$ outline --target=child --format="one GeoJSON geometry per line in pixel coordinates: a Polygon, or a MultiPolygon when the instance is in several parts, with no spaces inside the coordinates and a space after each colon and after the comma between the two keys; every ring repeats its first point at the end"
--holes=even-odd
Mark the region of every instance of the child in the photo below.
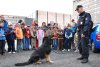
{"type": "Polygon", "coordinates": [[[15,53],[15,37],[16,39],[15,35],[13,27],[12,29],[12,24],[10,22],[8,25],[8,29],[6,33],[6,35],[8,46],[8,52],[11,53],[15,53]]]}
{"type": "Polygon", "coordinates": [[[40,27],[37,32],[37,36],[39,47],[41,46],[43,41],[44,36],[44,32],[40,27]]]}
{"type": "Polygon", "coordinates": [[[48,30],[46,32],[46,36],[51,36],[52,32],[50,28],[48,28],[48,30]]]}
{"type": "Polygon", "coordinates": [[[53,32],[52,30],[53,36],[53,44],[52,45],[53,49],[57,50],[58,46],[58,31],[57,27],[53,27],[53,32]]]}
{"type": "Polygon", "coordinates": [[[26,27],[25,40],[25,46],[24,50],[29,50],[30,42],[31,33],[30,30],[30,26],[28,26],[26,27]]]}
{"type": "Polygon", "coordinates": [[[36,27],[34,26],[32,26],[31,33],[31,48],[34,49],[35,49],[36,45],[36,27]]]}
{"type": "Polygon", "coordinates": [[[71,42],[72,34],[72,30],[70,29],[70,25],[68,25],[66,30],[65,33],[65,39],[63,47],[64,48],[63,52],[64,51],[67,49],[69,52],[71,48],[71,42]]]}
{"type": "Polygon", "coordinates": [[[4,54],[5,44],[5,40],[6,40],[5,36],[5,32],[3,28],[3,24],[0,20],[0,54],[3,55],[4,54]]]}
{"type": "Polygon", "coordinates": [[[25,44],[26,46],[25,41],[25,34],[26,32],[25,23],[21,23],[22,33],[23,31],[23,37],[22,41],[23,45],[23,51],[25,48],[25,44]]]}
{"type": "Polygon", "coordinates": [[[23,33],[21,27],[21,26],[18,22],[18,25],[15,30],[15,32],[17,40],[17,50],[18,52],[22,50],[22,45],[23,33]]]}

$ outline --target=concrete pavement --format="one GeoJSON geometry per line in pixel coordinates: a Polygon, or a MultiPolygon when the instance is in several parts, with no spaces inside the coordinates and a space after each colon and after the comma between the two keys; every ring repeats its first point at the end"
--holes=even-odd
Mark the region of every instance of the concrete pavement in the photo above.
{"type": "MultiPolygon", "coordinates": [[[[66,52],[68,51],[61,53],[63,52],[57,51],[59,52],[55,51],[52,51],[51,55],[52,59],[54,62],[54,64],[49,64],[44,61],[46,60],[42,60],[43,63],[39,65],[34,64],[26,66],[22,66],[25,67],[100,67],[100,54],[95,54],[91,52],[90,53],[90,58],[88,59],[90,59],[89,63],[85,64],[81,64],[80,62],[82,61],[76,60],[77,57],[81,57],[80,56],[79,54],[72,51],[70,52],[66,52]]],[[[3,56],[0,55],[0,67],[16,67],[14,65],[15,63],[24,62],[28,60],[32,52],[33,51],[22,51],[22,52],[14,54],[9,54],[7,53],[3,56]]]]}

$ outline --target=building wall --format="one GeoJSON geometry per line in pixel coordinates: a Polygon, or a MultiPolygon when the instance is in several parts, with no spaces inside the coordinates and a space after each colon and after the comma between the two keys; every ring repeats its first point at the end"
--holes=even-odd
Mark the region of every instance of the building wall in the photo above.
{"type": "Polygon", "coordinates": [[[57,21],[56,17],[56,13],[50,12],[48,12],[48,23],[52,22],[56,22],[57,21]]]}
{"type": "Polygon", "coordinates": [[[13,24],[17,23],[20,19],[25,20],[25,17],[19,16],[6,15],[4,15],[4,17],[8,23],[11,22],[13,24]]]}
{"type": "Polygon", "coordinates": [[[66,25],[67,27],[67,24],[71,22],[71,15],[69,14],[65,14],[52,12],[42,11],[37,11],[37,20],[40,27],[42,23],[42,22],[51,23],[49,22],[58,23],[59,27],[62,28],[66,25]]]}
{"type": "Polygon", "coordinates": [[[59,27],[63,29],[64,25],[63,27],[64,24],[63,19],[63,14],[57,14],[57,22],[59,27]]]}
{"type": "Polygon", "coordinates": [[[47,24],[47,12],[42,11],[38,11],[38,25],[41,26],[42,24],[42,22],[46,22],[47,24]]]}
{"type": "Polygon", "coordinates": [[[76,21],[77,20],[77,16],[78,16],[77,12],[75,10],[77,5],[83,5],[86,12],[89,12],[91,14],[93,22],[96,23],[100,23],[100,18],[99,20],[100,16],[100,0],[74,0],[73,3],[73,19],[74,17],[76,21]]]}
{"type": "Polygon", "coordinates": [[[16,16],[8,15],[4,15],[5,20],[9,23],[12,23],[14,27],[14,25],[20,20],[23,20],[24,21],[26,25],[31,25],[32,24],[33,18],[29,18],[21,16],[16,16]]]}
{"type": "Polygon", "coordinates": [[[31,26],[34,19],[32,18],[25,18],[25,21],[26,25],[30,25],[31,26]]]}
{"type": "Polygon", "coordinates": [[[72,20],[71,15],[64,14],[63,17],[64,15],[64,26],[65,26],[69,23],[71,23],[71,18],[72,20]]]}

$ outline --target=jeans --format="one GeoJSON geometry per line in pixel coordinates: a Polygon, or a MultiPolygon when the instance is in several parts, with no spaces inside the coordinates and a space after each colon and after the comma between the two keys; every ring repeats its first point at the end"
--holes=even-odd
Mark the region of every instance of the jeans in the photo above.
{"type": "Polygon", "coordinates": [[[73,49],[75,49],[74,38],[73,36],[71,39],[72,50],[73,49]]]}
{"type": "Polygon", "coordinates": [[[53,49],[57,49],[58,45],[58,39],[53,39],[53,44],[52,45],[53,49]]]}
{"type": "Polygon", "coordinates": [[[12,52],[10,51],[14,52],[15,50],[15,41],[13,40],[8,40],[8,52],[12,52]]]}
{"type": "Polygon", "coordinates": [[[66,37],[64,43],[63,48],[66,49],[71,49],[71,39],[68,39],[66,37]]]}
{"type": "Polygon", "coordinates": [[[5,40],[0,40],[0,54],[2,54],[3,56],[5,45],[5,40]]]}
{"type": "Polygon", "coordinates": [[[17,39],[17,51],[21,51],[22,49],[22,39],[17,39]]]}
{"type": "Polygon", "coordinates": [[[23,49],[25,49],[25,48],[26,42],[25,44],[26,39],[25,36],[22,40],[23,45],[23,49]]]}
{"type": "Polygon", "coordinates": [[[25,49],[29,49],[30,43],[30,38],[26,37],[25,38],[25,49]]]}

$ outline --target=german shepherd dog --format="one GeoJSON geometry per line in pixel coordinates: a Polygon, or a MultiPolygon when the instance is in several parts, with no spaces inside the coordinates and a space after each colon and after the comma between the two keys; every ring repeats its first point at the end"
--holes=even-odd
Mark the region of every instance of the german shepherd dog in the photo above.
{"type": "Polygon", "coordinates": [[[40,64],[41,64],[40,59],[46,59],[47,62],[52,63],[53,63],[53,60],[52,62],[50,58],[51,48],[51,37],[45,37],[44,41],[41,47],[40,47],[33,52],[30,58],[27,62],[21,63],[16,63],[15,66],[23,66],[28,65],[33,63],[40,64]]]}

